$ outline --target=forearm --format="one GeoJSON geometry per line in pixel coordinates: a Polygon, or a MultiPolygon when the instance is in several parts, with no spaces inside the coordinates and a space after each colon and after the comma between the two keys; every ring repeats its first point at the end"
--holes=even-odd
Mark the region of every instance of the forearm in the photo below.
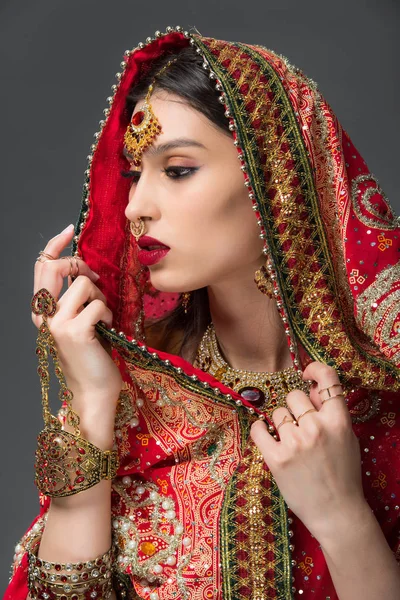
{"type": "MultiPolygon", "coordinates": [[[[71,496],[56,498],[52,498],[47,520],[38,551],[38,557],[49,562],[71,563],[84,562],[95,558],[107,552],[111,546],[111,480],[101,480],[99,483],[88,489],[71,496]]],[[[111,449],[113,444],[113,435],[114,421],[105,422],[101,415],[92,414],[80,419],[81,435],[102,450],[111,449]]],[[[65,430],[71,430],[66,425],[65,430]]],[[[110,598],[115,599],[114,595],[110,598]]]]}
{"type": "Polygon", "coordinates": [[[335,530],[326,540],[319,540],[338,596],[340,600],[374,600],[381,598],[387,600],[398,600],[400,592],[400,569],[377,521],[367,503],[357,511],[353,511],[351,518],[342,517],[341,522],[335,521],[335,530]]]}

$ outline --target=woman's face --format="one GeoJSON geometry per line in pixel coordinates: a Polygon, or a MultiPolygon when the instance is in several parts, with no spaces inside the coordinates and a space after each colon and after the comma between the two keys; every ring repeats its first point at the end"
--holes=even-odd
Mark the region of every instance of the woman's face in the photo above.
{"type": "MultiPolygon", "coordinates": [[[[146,223],[145,233],[171,248],[159,263],[149,266],[151,282],[157,290],[172,292],[190,291],[227,280],[235,281],[254,276],[254,271],[264,263],[262,254],[263,242],[259,236],[259,228],[248,194],[232,137],[215,126],[203,115],[188,105],[179,97],[160,90],[154,92],[151,98],[152,108],[163,130],[143,155],[138,177],[133,178],[125,214],[130,221],[136,221],[140,216],[146,223]]],[[[142,105],[139,101],[134,112],[142,105]]],[[[133,165],[131,171],[139,171],[133,165]]]]}

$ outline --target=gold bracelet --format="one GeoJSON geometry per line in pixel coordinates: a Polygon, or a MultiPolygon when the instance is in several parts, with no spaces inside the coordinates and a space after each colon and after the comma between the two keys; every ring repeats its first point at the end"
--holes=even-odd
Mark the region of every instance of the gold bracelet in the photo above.
{"type": "Polygon", "coordinates": [[[89,441],[81,437],[79,428],[80,418],[72,408],[73,393],[68,388],[60,365],[55,341],[48,326],[47,319],[55,314],[57,309],[57,300],[43,287],[31,299],[31,308],[34,314],[42,316],[43,320],[38,330],[36,353],[39,361],[38,372],[41,383],[43,418],[46,427],[39,433],[35,467],[35,483],[42,493],[50,497],[62,497],[75,494],[94,486],[102,479],[111,479],[116,476],[119,463],[117,450],[102,451],[89,441]],[[56,376],[60,384],[59,398],[66,407],[66,423],[74,428],[74,433],[64,431],[58,418],[51,414],[48,393],[50,381],[48,355],[52,357],[56,376]]]}
{"type": "Polygon", "coordinates": [[[90,442],[63,430],[52,430],[48,428],[41,431],[38,437],[38,446],[36,451],[35,474],[35,484],[42,493],[50,497],[65,497],[81,492],[97,484],[103,479],[111,479],[115,477],[118,469],[118,456],[115,450],[102,451],[90,442]]]}
{"type": "Polygon", "coordinates": [[[105,553],[90,561],[75,563],[54,563],[37,558],[37,554],[40,543],[38,543],[35,549],[28,551],[28,586],[31,597],[36,598],[60,600],[87,600],[87,598],[96,598],[106,600],[110,598],[113,590],[112,579],[112,574],[114,555],[113,546],[105,553]]]}

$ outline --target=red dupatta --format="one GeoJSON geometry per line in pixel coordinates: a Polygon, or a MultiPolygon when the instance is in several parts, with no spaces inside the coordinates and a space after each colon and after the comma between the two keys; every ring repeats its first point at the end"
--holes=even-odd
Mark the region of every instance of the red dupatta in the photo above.
{"type": "MultiPolygon", "coordinates": [[[[255,410],[239,395],[177,356],[145,346],[144,320],[162,315],[175,307],[179,295],[156,291],[149,282],[148,273],[137,261],[137,249],[124,213],[130,184],[119,174],[127,165],[122,153],[123,136],[131,116],[124,113],[126,95],[140,77],[144,65],[163,54],[190,45],[199,53],[223,103],[244,171],[245,181],[268,251],[278,309],[283,320],[294,365],[301,370],[311,359],[328,363],[337,370],[346,390],[346,399],[362,449],[364,492],[393,550],[399,558],[400,462],[397,447],[400,441],[398,411],[400,347],[400,314],[399,223],[377,182],[313,82],[281,56],[260,46],[226,42],[171,28],[127,52],[89,160],[83,198],[73,249],[100,275],[99,284],[115,317],[113,330],[98,324],[98,332],[111,343],[125,382],[116,417],[116,436],[121,464],[113,484],[112,521],[114,539],[119,551],[116,582],[129,598],[147,598],[156,591],[159,599],[232,600],[267,598],[337,599],[319,544],[288,509],[268,469],[247,437],[255,410]]],[[[41,511],[18,545],[5,599],[26,600],[27,549],[32,538],[42,532],[50,499],[41,497],[41,511]]]]}

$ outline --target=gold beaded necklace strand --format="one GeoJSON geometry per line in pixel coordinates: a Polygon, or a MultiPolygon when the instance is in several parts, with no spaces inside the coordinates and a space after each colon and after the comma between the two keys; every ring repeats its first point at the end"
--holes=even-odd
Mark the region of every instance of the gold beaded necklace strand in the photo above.
{"type": "Polygon", "coordinates": [[[220,353],[213,323],[211,323],[207,328],[199,345],[194,363],[194,366],[208,373],[238,393],[255,407],[268,413],[280,406],[286,406],[286,397],[289,392],[298,388],[308,394],[309,390],[309,383],[302,380],[301,373],[292,366],[282,371],[270,372],[257,372],[235,369],[229,366],[220,353]]]}

